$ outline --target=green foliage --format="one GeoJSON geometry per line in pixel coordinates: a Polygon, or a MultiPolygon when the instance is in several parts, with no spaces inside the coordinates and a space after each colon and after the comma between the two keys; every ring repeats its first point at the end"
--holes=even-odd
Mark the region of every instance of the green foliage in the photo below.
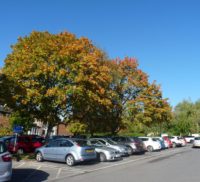
{"type": "Polygon", "coordinates": [[[12,135],[13,134],[11,128],[2,126],[0,124],[0,138],[1,136],[12,135]]]}
{"type": "Polygon", "coordinates": [[[175,134],[182,135],[187,135],[191,133],[199,133],[200,129],[200,109],[199,104],[200,102],[198,101],[195,103],[190,102],[192,101],[184,100],[175,107],[174,112],[174,118],[169,130],[175,134]]]}
{"type": "Polygon", "coordinates": [[[34,119],[32,118],[24,112],[25,113],[21,113],[18,111],[14,112],[13,112],[9,118],[10,124],[11,122],[11,126],[13,129],[14,125],[24,126],[23,127],[23,131],[26,132],[31,129],[34,126],[33,121],[34,123],[34,119]]]}
{"type": "Polygon", "coordinates": [[[87,126],[85,124],[81,123],[78,121],[73,121],[75,122],[71,122],[68,126],[69,131],[75,135],[83,134],[87,132],[86,131],[87,126]]]}

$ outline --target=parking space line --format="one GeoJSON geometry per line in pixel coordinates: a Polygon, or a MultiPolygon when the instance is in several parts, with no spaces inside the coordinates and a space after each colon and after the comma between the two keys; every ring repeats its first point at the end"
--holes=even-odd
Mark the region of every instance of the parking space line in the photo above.
{"type": "Polygon", "coordinates": [[[18,168],[24,165],[26,163],[24,162],[15,167],[13,168],[18,168]]]}
{"type": "Polygon", "coordinates": [[[59,177],[62,170],[62,168],[59,168],[57,173],[56,178],[58,178],[59,177]]]}

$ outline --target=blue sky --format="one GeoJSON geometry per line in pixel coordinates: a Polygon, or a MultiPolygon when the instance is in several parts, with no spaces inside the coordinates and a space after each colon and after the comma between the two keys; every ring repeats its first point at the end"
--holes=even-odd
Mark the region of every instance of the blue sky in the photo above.
{"type": "Polygon", "coordinates": [[[97,46],[106,51],[110,58],[123,57],[127,56],[138,58],[140,68],[149,75],[150,81],[156,80],[161,86],[164,97],[168,97],[170,102],[173,106],[185,99],[191,99],[193,102],[200,98],[200,86],[199,82],[200,74],[200,1],[198,0],[102,0],[12,0],[0,1],[0,67],[3,67],[6,55],[11,52],[10,45],[16,43],[18,37],[28,35],[32,30],[43,31],[48,31],[52,33],[58,33],[62,31],[68,31],[77,35],[78,37],[83,36],[88,37],[97,46]]]}

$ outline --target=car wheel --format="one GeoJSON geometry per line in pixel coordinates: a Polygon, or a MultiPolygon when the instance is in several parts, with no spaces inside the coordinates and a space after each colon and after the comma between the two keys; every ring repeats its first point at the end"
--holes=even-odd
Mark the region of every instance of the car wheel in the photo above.
{"type": "Polygon", "coordinates": [[[148,146],[147,149],[148,152],[153,152],[153,147],[152,146],[148,146]]]}
{"type": "Polygon", "coordinates": [[[42,162],[43,161],[43,157],[41,152],[37,152],[36,156],[36,160],[39,162],[42,162]]]}
{"type": "Polygon", "coordinates": [[[21,155],[24,154],[24,150],[21,148],[17,150],[17,154],[21,155]]]}
{"type": "Polygon", "coordinates": [[[131,155],[133,154],[133,150],[130,146],[126,147],[128,148],[128,154],[131,155]]]}
{"type": "Polygon", "coordinates": [[[174,141],[172,144],[173,149],[174,148],[176,147],[176,143],[174,141]]]}
{"type": "Polygon", "coordinates": [[[75,160],[73,156],[73,154],[72,156],[71,154],[67,156],[66,159],[66,163],[68,166],[72,166],[75,165],[75,160]]]}
{"type": "Polygon", "coordinates": [[[104,153],[100,153],[99,156],[99,161],[101,162],[105,162],[106,161],[106,157],[104,153]]]}

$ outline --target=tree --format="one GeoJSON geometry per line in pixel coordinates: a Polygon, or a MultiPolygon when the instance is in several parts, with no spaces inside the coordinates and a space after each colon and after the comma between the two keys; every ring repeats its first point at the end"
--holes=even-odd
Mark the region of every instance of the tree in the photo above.
{"type": "Polygon", "coordinates": [[[13,129],[15,125],[22,126],[23,128],[23,132],[26,132],[30,130],[31,128],[35,126],[34,123],[34,118],[31,118],[30,115],[29,115],[25,112],[15,111],[17,112],[13,112],[10,117],[9,120],[11,124],[11,126],[13,129]]]}
{"type": "Polygon", "coordinates": [[[76,122],[71,122],[68,127],[69,127],[69,131],[75,135],[76,136],[82,134],[84,134],[86,131],[87,126],[83,123],[78,122],[80,121],[74,121],[76,122]]]}
{"type": "Polygon", "coordinates": [[[178,104],[177,105],[174,110],[174,118],[171,127],[172,132],[179,135],[187,135],[191,133],[197,133],[199,132],[200,120],[199,121],[200,115],[200,109],[199,104],[200,102],[198,101],[194,103],[189,100],[184,100],[178,104]]]}
{"type": "MultiPolygon", "coordinates": [[[[75,35],[65,32],[58,34],[51,34],[47,32],[32,32],[30,35],[23,38],[19,38],[17,43],[12,48],[12,53],[8,55],[5,61],[5,65],[3,69],[3,73],[10,82],[19,87],[19,91],[15,91],[7,97],[12,101],[7,104],[16,111],[21,111],[30,117],[48,124],[48,136],[52,129],[52,127],[63,121],[77,120],[81,122],[85,122],[88,126],[92,127],[91,119],[96,118],[98,106],[108,107],[109,103],[109,99],[105,98],[105,88],[110,79],[109,74],[109,70],[103,63],[104,57],[104,53],[98,49],[86,38],[77,38],[75,35]]],[[[13,87],[11,83],[9,88],[13,87]]]]}
{"type": "Polygon", "coordinates": [[[139,122],[148,127],[155,123],[159,124],[161,131],[161,126],[163,122],[169,122],[171,119],[171,108],[168,103],[167,100],[162,98],[162,93],[159,86],[154,83],[150,84],[148,80],[148,76],[143,71],[138,68],[138,64],[136,60],[131,58],[126,57],[124,60],[118,60],[114,61],[112,66],[113,74],[114,79],[111,85],[111,89],[116,93],[117,97],[115,97],[114,102],[115,103],[112,112],[109,113],[111,124],[111,131],[116,132],[124,128],[130,128],[131,125],[140,125],[139,122]],[[113,120],[118,121],[113,123],[113,120]]]}

